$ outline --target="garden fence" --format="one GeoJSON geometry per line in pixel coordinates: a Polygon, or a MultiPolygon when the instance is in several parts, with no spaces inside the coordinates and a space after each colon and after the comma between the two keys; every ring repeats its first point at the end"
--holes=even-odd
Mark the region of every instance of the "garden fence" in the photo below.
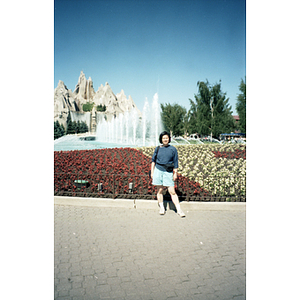
{"type": "MultiPolygon", "coordinates": [[[[55,172],[54,177],[54,195],[61,196],[86,197],[136,199],[156,199],[156,188],[152,185],[148,175],[135,174],[127,175],[121,173],[111,174],[113,173],[84,174],[81,172],[76,174],[72,173],[55,172]]],[[[230,185],[226,185],[221,191],[213,187],[210,188],[210,191],[203,189],[198,183],[194,183],[185,177],[179,176],[175,183],[175,189],[180,201],[188,201],[233,202],[246,202],[246,191],[241,192],[240,180],[236,178],[231,178],[230,185]]],[[[213,179],[217,186],[221,186],[224,181],[223,177],[217,177],[213,179]]],[[[164,191],[164,199],[171,200],[171,198],[167,191],[164,191]]]]}

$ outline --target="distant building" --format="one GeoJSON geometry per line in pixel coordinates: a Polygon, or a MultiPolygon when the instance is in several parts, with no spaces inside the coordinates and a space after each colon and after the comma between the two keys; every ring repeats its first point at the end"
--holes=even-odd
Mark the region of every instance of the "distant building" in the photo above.
{"type": "MultiPolygon", "coordinates": [[[[233,115],[233,117],[235,120],[235,124],[237,124],[239,120],[240,120],[239,115],[233,115]]],[[[239,131],[237,130],[235,130],[235,133],[239,133],[239,131]]]]}
{"type": "Polygon", "coordinates": [[[240,119],[238,115],[233,115],[234,120],[235,118],[236,123],[238,123],[239,119],[240,119]]]}

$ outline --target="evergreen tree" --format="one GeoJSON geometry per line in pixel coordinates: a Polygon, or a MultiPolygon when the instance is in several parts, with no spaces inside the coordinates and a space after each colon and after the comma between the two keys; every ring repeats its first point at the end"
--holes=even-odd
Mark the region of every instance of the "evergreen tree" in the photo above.
{"type": "Polygon", "coordinates": [[[88,126],[86,122],[82,122],[82,132],[84,133],[89,131],[89,130],[88,126]]]}
{"type": "Polygon", "coordinates": [[[65,130],[63,125],[61,124],[59,124],[58,120],[54,122],[54,139],[56,139],[64,135],[65,135],[65,130]]]}
{"type": "Polygon", "coordinates": [[[79,133],[83,133],[88,132],[88,127],[86,123],[87,122],[83,122],[81,121],[78,126],[78,131],[79,133]]]}
{"type": "Polygon", "coordinates": [[[75,129],[76,129],[73,120],[72,122],[70,111],[68,113],[67,121],[67,125],[66,134],[73,134],[75,133],[75,129]]]}
{"type": "Polygon", "coordinates": [[[74,130],[76,134],[79,133],[80,121],[76,121],[78,122],[74,121],[74,130]]]}
{"type": "Polygon", "coordinates": [[[237,98],[236,109],[238,113],[239,117],[238,129],[243,133],[246,133],[246,82],[245,84],[246,79],[245,77],[245,82],[242,78],[240,83],[239,88],[241,92],[238,96],[237,98]]]}
{"type": "Polygon", "coordinates": [[[97,106],[97,111],[104,112],[106,111],[106,105],[102,106],[102,104],[101,104],[97,106]]]}
{"type": "Polygon", "coordinates": [[[79,122],[78,123],[78,128],[77,126],[78,133],[83,133],[84,132],[83,129],[83,122],[81,121],[79,122]]]}
{"type": "Polygon", "coordinates": [[[60,124],[59,130],[60,132],[60,136],[64,136],[65,134],[65,129],[63,125],[64,124],[60,124]]]}
{"type": "Polygon", "coordinates": [[[55,122],[54,123],[54,139],[56,139],[60,137],[60,134],[58,121],[57,121],[55,122]]]}
{"type": "Polygon", "coordinates": [[[88,127],[86,123],[87,122],[79,121],[72,121],[71,118],[70,112],[68,113],[67,122],[67,129],[65,130],[63,126],[64,125],[61,125],[60,130],[63,134],[61,135],[67,134],[84,133],[89,131],[88,127]]]}
{"type": "Polygon", "coordinates": [[[73,121],[69,121],[69,123],[67,123],[67,134],[74,134],[75,132],[75,128],[76,130],[75,126],[76,122],[75,121],[75,125],[73,121]]]}

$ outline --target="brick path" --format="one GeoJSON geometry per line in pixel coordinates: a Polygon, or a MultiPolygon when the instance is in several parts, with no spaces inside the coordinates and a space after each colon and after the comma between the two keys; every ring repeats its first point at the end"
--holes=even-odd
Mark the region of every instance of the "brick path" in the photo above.
{"type": "Polygon", "coordinates": [[[151,299],[155,300],[166,299],[219,299],[223,300],[230,299],[240,300],[246,298],[245,287],[245,205],[243,209],[219,210],[195,210],[187,211],[185,206],[186,218],[180,218],[174,211],[170,210],[163,216],[159,216],[157,204],[153,209],[139,209],[119,207],[90,207],[67,205],[55,205],[55,299],[151,299]]]}

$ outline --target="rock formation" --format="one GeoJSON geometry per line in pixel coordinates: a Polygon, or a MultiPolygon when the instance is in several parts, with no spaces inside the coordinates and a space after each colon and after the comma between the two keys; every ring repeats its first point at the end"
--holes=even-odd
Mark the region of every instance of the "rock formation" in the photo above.
{"type": "Polygon", "coordinates": [[[94,98],[95,92],[93,87],[93,83],[90,77],[89,77],[88,81],[86,78],[83,72],[81,71],[78,82],[75,88],[74,93],[75,98],[82,104],[83,104],[89,101],[94,98]]]}
{"type": "Polygon", "coordinates": [[[135,104],[130,95],[129,94],[128,100],[125,94],[123,89],[122,88],[121,92],[116,95],[117,98],[119,103],[119,107],[124,111],[129,111],[133,108],[136,108],[135,104]]]}
{"type": "Polygon", "coordinates": [[[66,121],[68,114],[69,111],[77,111],[79,110],[78,105],[75,100],[74,96],[71,90],[68,90],[64,83],[60,80],[57,87],[54,91],[54,121],[58,120],[58,121],[66,127],[66,121]]]}
{"type": "Polygon", "coordinates": [[[106,106],[106,114],[117,115],[120,113],[124,112],[119,106],[118,100],[116,96],[107,82],[106,82],[104,88],[102,84],[98,89],[93,100],[95,104],[95,105],[99,105],[106,106]]]}
{"type": "MultiPolygon", "coordinates": [[[[87,80],[84,73],[81,71],[78,81],[74,91],[67,89],[67,88],[61,79],[54,91],[54,121],[58,120],[62,124],[66,127],[66,122],[69,111],[83,113],[82,105],[88,102],[94,103],[93,115],[94,115],[95,109],[98,105],[106,106],[106,112],[100,112],[96,111],[97,115],[105,115],[107,120],[111,120],[111,118],[116,117],[121,113],[128,111],[130,111],[135,108],[138,112],[138,115],[141,116],[141,112],[139,111],[130,95],[129,94],[128,100],[122,88],[121,92],[115,95],[107,82],[105,83],[105,87],[101,84],[96,93],[93,87],[93,83],[91,77],[87,80]]],[[[89,128],[90,124],[88,124],[89,128]]]]}

